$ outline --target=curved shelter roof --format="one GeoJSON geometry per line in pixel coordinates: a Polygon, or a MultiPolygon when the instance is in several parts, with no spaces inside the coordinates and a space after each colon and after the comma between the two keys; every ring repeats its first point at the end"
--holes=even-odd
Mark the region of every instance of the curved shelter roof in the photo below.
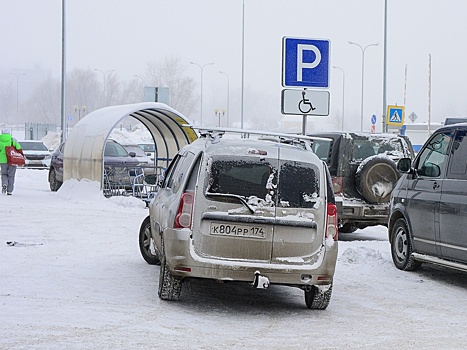
{"type": "Polygon", "coordinates": [[[80,180],[84,178],[100,182],[102,189],[103,179],[103,157],[105,144],[113,128],[119,124],[121,120],[129,116],[133,117],[145,125],[153,137],[156,148],[156,158],[159,165],[167,166],[169,161],[175,156],[179,149],[195,140],[197,136],[191,127],[185,126],[190,124],[189,120],[180,113],[164,104],[153,102],[140,103],[107,107],[94,111],[79,121],[71,131],[67,139],[64,154],[64,181],[72,178],[80,180]]]}

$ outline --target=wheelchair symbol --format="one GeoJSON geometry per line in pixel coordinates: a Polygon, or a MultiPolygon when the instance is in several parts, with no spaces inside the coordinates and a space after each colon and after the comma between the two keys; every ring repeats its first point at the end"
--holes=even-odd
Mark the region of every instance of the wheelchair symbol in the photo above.
{"type": "Polygon", "coordinates": [[[307,100],[305,97],[306,93],[305,91],[302,91],[302,98],[299,103],[298,106],[299,110],[304,114],[306,114],[316,109],[311,103],[308,98],[307,100]]]}

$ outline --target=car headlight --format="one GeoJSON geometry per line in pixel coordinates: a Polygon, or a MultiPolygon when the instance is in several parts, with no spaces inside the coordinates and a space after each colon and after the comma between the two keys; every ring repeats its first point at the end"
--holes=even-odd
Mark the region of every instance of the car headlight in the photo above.
{"type": "Polygon", "coordinates": [[[51,159],[51,155],[45,155],[44,159],[51,159]]]}

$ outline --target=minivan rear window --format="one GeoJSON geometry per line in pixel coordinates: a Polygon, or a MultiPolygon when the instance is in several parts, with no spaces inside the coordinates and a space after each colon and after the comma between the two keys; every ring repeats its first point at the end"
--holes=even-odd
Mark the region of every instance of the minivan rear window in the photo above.
{"type": "Polygon", "coordinates": [[[304,208],[312,208],[315,204],[319,195],[319,172],[316,165],[307,163],[290,161],[280,161],[278,172],[276,160],[245,159],[245,157],[212,158],[208,183],[208,193],[213,194],[227,194],[240,196],[246,199],[256,197],[265,201],[281,207],[304,208]]]}
{"type": "Polygon", "coordinates": [[[228,159],[214,159],[212,163],[209,182],[209,193],[232,194],[247,198],[251,196],[255,196],[259,198],[265,198],[267,191],[266,185],[270,175],[275,172],[272,166],[266,161],[260,161],[255,159],[247,160],[243,157],[231,157],[228,159]]]}

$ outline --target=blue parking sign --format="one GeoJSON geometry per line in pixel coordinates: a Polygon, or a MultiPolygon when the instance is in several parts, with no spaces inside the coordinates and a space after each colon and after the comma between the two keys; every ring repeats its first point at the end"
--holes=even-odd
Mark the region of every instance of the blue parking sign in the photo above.
{"type": "Polygon", "coordinates": [[[283,74],[282,85],[285,87],[304,87],[325,88],[329,88],[329,70],[330,44],[329,40],[295,38],[283,37],[283,74]]]}

